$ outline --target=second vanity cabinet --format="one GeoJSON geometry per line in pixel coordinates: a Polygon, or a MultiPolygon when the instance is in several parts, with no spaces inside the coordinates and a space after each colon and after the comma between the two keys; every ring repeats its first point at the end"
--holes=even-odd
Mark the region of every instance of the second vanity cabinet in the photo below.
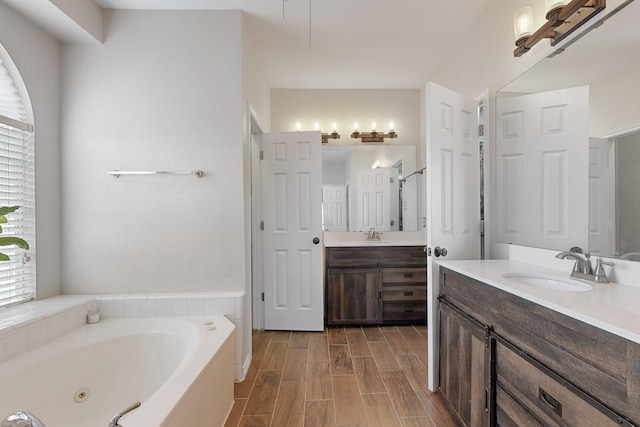
{"type": "Polygon", "coordinates": [[[590,426],[599,427],[640,425],[640,345],[560,313],[445,268],[440,268],[440,390],[466,426],[590,426]]]}
{"type": "Polygon", "coordinates": [[[328,325],[389,324],[424,324],[426,320],[426,259],[422,246],[369,246],[365,247],[329,247],[326,251],[326,312],[328,325]]]}

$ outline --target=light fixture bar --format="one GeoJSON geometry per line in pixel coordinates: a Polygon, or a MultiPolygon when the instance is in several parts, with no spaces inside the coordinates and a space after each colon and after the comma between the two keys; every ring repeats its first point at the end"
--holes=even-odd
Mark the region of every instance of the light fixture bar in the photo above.
{"type": "Polygon", "coordinates": [[[332,133],[323,133],[321,134],[322,138],[322,143],[324,144],[328,143],[328,140],[331,139],[340,139],[341,136],[340,135],[335,129],[332,133]]]}
{"type": "Polygon", "coordinates": [[[546,23],[529,37],[524,37],[515,42],[517,46],[514,52],[514,56],[518,57],[529,51],[536,43],[545,38],[551,39],[551,45],[554,46],[606,7],[606,0],[573,0],[565,6],[554,10],[549,13],[546,23]]]}

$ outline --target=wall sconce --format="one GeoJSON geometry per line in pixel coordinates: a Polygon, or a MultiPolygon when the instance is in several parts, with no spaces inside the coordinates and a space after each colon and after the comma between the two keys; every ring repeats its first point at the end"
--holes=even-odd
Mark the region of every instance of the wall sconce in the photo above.
{"type": "Polygon", "coordinates": [[[332,124],[333,131],[330,133],[323,133],[321,134],[322,138],[322,143],[324,144],[328,143],[329,138],[330,139],[340,139],[341,135],[337,132],[336,128],[337,130],[336,122],[332,124]]]}
{"type": "Polygon", "coordinates": [[[551,45],[554,46],[606,7],[606,0],[573,0],[568,3],[556,0],[545,0],[548,11],[545,24],[532,34],[533,22],[531,7],[523,8],[514,13],[514,29],[517,47],[514,51],[514,56],[519,57],[530,50],[534,45],[544,38],[551,38],[551,45]]]}
{"type": "Polygon", "coordinates": [[[376,122],[373,122],[372,125],[373,130],[370,132],[358,132],[358,125],[357,121],[354,125],[354,130],[350,137],[353,139],[361,139],[361,143],[383,143],[385,138],[397,138],[397,133],[393,129],[393,122],[390,123],[390,130],[388,133],[378,132],[375,130],[376,126],[376,122]]]}

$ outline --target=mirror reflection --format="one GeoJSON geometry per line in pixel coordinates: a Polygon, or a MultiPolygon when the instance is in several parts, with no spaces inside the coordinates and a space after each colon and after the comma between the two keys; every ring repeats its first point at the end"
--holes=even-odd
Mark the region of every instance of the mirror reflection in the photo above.
{"type": "Polygon", "coordinates": [[[637,80],[640,67],[640,2],[633,2],[570,45],[560,54],[546,58],[500,91],[497,100],[496,177],[497,192],[496,241],[565,251],[576,245],[596,255],[640,261],[640,194],[637,190],[640,180],[640,85],[637,80]]]}
{"type": "Polygon", "coordinates": [[[323,147],[323,230],[333,232],[345,231],[366,232],[373,228],[377,231],[418,231],[418,204],[417,189],[416,168],[416,147],[395,145],[363,146],[328,145],[323,147]]]}

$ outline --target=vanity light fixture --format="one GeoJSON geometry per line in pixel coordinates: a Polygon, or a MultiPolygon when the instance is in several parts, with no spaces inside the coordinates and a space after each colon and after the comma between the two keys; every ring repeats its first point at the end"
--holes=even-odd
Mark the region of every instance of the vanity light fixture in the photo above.
{"type": "Polygon", "coordinates": [[[356,139],[361,139],[361,143],[383,143],[385,138],[397,138],[397,134],[393,128],[394,126],[392,121],[390,124],[390,129],[388,133],[380,132],[376,131],[376,122],[371,123],[373,128],[371,132],[358,132],[358,125],[357,121],[354,125],[354,130],[352,134],[351,133],[351,138],[356,139]]]}
{"type": "Polygon", "coordinates": [[[528,22],[533,22],[531,8],[523,8],[514,13],[514,29],[516,38],[514,56],[519,57],[530,50],[536,43],[545,38],[551,39],[551,45],[554,46],[606,7],[606,0],[573,0],[566,4],[562,1],[554,0],[546,0],[547,11],[545,23],[536,31],[532,34],[528,22]]]}
{"type": "Polygon", "coordinates": [[[333,129],[331,133],[322,133],[321,135],[322,139],[322,143],[324,144],[328,143],[329,138],[330,139],[340,139],[340,135],[337,131],[337,127],[336,122],[332,123],[332,129],[333,129]]]}

